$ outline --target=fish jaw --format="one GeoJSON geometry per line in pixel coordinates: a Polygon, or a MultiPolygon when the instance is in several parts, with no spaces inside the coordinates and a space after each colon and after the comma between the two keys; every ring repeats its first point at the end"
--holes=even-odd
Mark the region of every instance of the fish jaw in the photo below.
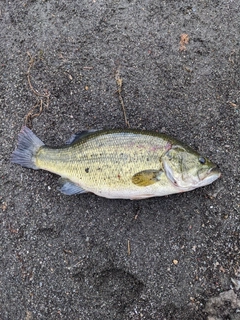
{"type": "Polygon", "coordinates": [[[214,167],[210,169],[209,170],[207,174],[203,179],[199,181],[196,187],[199,188],[197,187],[202,187],[208,185],[212,183],[216,180],[221,176],[221,173],[217,167],[214,167]]]}

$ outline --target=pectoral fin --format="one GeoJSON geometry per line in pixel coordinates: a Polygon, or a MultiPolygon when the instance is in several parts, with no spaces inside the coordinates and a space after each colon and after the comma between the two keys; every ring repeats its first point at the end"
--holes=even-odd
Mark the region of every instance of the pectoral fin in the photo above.
{"type": "Polygon", "coordinates": [[[83,189],[79,186],[76,184],[72,182],[69,179],[61,178],[59,180],[60,187],[59,190],[60,191],[64,194],[67,195],[80,194],[89,192],[83,189]]]}
{"type": "Polygon", "coordinates": [[[162,173],[164,172],[161,170],[145,170],[135,174],[132,178],[132,182],[137,185],[140,186],[148,186],[153,184],[159,181],[162,173]]]}

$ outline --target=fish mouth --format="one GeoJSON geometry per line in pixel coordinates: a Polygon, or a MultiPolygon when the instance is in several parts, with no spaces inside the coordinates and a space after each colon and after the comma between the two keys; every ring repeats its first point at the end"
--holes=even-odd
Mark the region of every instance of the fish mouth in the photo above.
{"type": "Polygon", "coordinates": [[[218,167],[216,166],[215,166],[211,168],[204,174],[202,176],[200,172],[198,175],[199,179],[199,186],[204,186],[210,184],[216,180],[221,176],[221,173],[218,167]]]}
{"type": "Polygon", "coordinates": [[[213,166],[215,167],[209,169],[209,173],[211,174],[215,174],[219,176],[220,178],[221,174],[221,173],[218,167],[217,166],[213,166]]]}
{"type": "Polygon", "coordinates": [[[208,172],[208,176],[211,176],[216,178],[217,180],[221,175],[221,173],[218,167],[216,166],[214,167],[209,169],[208,172]]]}

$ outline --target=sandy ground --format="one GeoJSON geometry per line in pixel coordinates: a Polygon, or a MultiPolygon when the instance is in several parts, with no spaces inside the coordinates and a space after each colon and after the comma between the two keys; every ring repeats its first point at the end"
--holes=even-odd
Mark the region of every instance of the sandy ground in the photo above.
{"type": "Polygon", "coordinates": [[[63,319],[125,320],[202,319],[214,320],[240,319],[239,281],[240,277],[239,155],[240,57],[240,0],[188,1],[129,0],[111,1],[91,0],[71,1],[12,0],[0,2],[0,64],[1,68],[0,91],[1,110],[0,117],[1,172],[0,199],[0,320],[63,319]],[[68,197],[60,194],[57,188],[58,177],[47,172],[25,169],[10,163],[9,158],[16,145],[17,135],[31,109],[35,106],[34,114],[42,107],[42,114],[32,119],[33,131],[48,145],[61,145],[76,131],[91,128],[122,128],[126,127],[117,91],[116,74],[122,79],[122,96],[131,128],[156,130],[170,134],[200,151],[218,164],[223,177],[211,185],[188,193],[140,201],[109,200],[90,194],[68,197]]]}

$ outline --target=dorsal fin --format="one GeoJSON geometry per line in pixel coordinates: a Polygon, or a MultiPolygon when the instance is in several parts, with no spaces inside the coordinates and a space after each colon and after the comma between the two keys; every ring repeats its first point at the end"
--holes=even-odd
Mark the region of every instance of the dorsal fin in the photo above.
{"type": "Polygon", "coordinates": [[[80,131],[72,135],[66,142],[66,144],[72,144],[87,136],[91,135],[91,134],[100,130],[101,129],[89,129],[91,130],[86,130],[80,131]]]}

